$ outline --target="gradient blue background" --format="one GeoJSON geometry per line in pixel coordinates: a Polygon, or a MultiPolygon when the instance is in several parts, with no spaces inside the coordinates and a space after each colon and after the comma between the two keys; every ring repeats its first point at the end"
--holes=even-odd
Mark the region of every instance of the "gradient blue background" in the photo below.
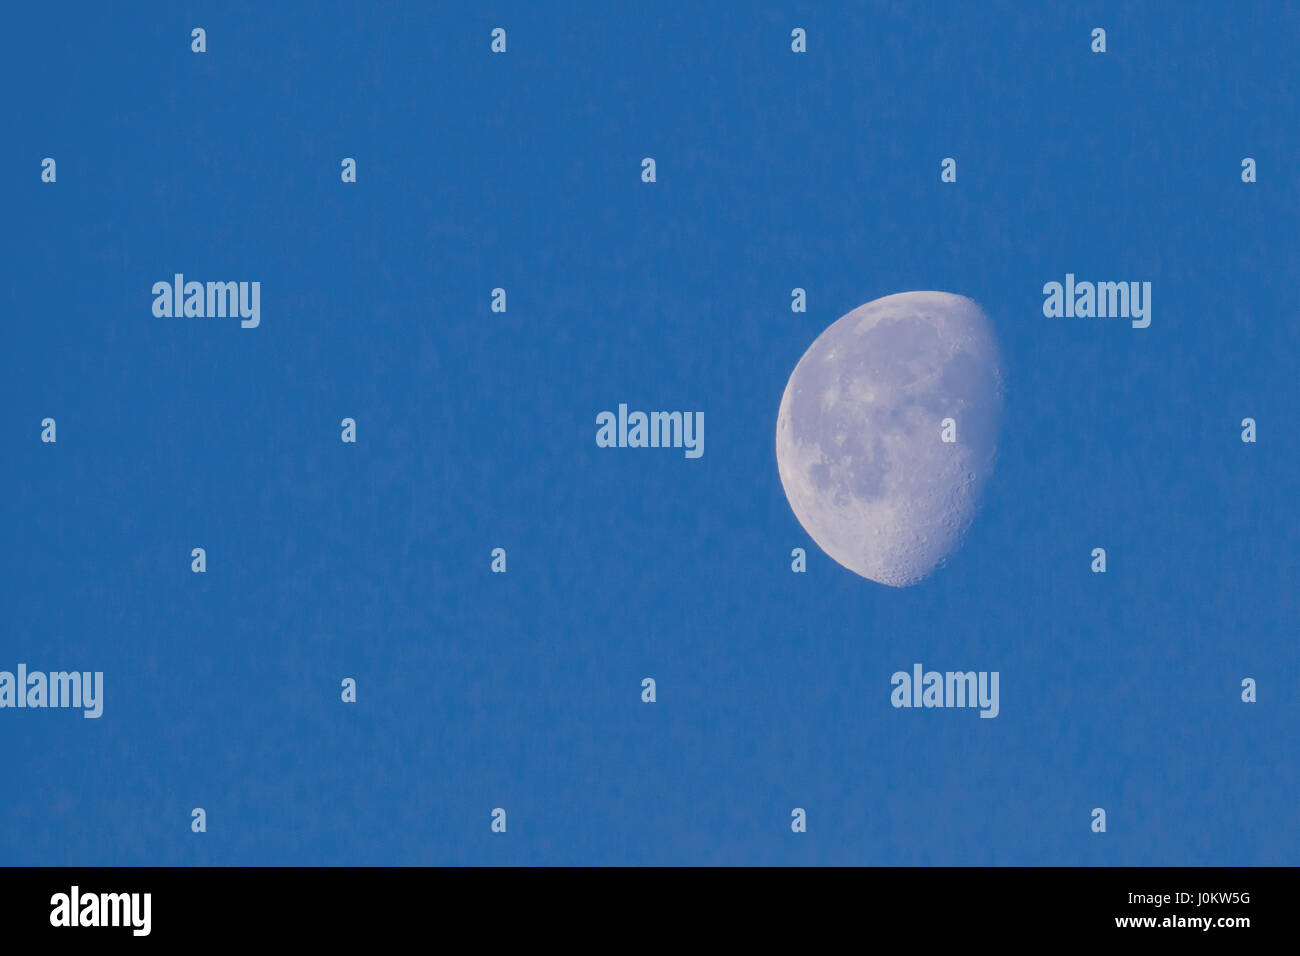
{"type": "Polygon", "coordinates": [[[0,711],[0,864],[1297,864],[1297,383],[1296,7],[1274,4],[617,4],[363,4],[23,5],[7,12],[0,47],[6,129],[0,159],[3,219],[1,668],[104,670],[104,717],[54,710],[0,711]],[[901,592],[856,577],[816,550],[785,502],[774,459],[775,414],[790,370],[823,327],[861,302],[911,288],[961,292],[987,308],[1006,356],[1007,410],[999,464],[965,547],[928,581],[901,592]],[[934,668],[1001,671],[1001,715],[892,709],[889,676],[917,661],[934,668]],[[706,455],[596,448],[595,414],[617,407],[704,410],[706,455]],[[1152,281],[1152,324],[1042,317],[1042,285],[1070,271],[1083,279],[1152,281]],[[198,280],[261,280],[263,323],[153,317],[151,285],[177,272],[198,280]],[[492,27],[509,29],[508,55],[488,53],[492,27]],[[958,158],[958,184],[939,183],[942,157],[958,158]],[[509,550],[508,574],[488,573],[494,546],[509,550]],[[359,183],[339,182],[341,157],[358,159],[359,183]],[[1109,53],[1089,52],[1092,27],[1108,29],[1109,53]],[[1108,549],[1109,573],[1088,572],[1094,546],[1108,549]],[[1240,182],[1241,157],[1258,159],[1259,183],[1240,182]],[[808,574],[789,571],[794,546],[809,548],[808,574]],[[39,442],[42,417],[58,419],[58,444],[39,442]],[[793,286],[809,290],[806,316],[788,309],[793,286]],[[658,159],[658,183],[640,183],[641,157],[658,159]],[[358,679],[359,703],[340,703],[342,677],[358,679]],[[190,28],[207,28],[208,53],[190,53],[190,28]],[[1243,416],[1259,420],[1258,444],[1239,441],[1243,416]],[[39,182],[42,157],[57,158],[58,184],[39,182]],[[342,417],[358,420],[357,445],[339,442],[342,417]],[[790,53],[792,27],[808,30],[809,53],[790,53]],[[1089,832],[1094,806],[1109,811],[1109,833],[1089,832]],[[642,677],[658,679],[658,704],[640,702],[642,677]],[[508,289],[509,312],[488,311],[494,286],[508,289]],[[1239,701],[1244,676],[1259,681],[1258,704],[1239,701]],[[505,837],[488,829],[495,806],[510,814],[505,837]],[[808,810],[808,833],[790,832],[794,806],[808,810]],[[190,833],[190,809],[202,806],[209,832],[190,833]],[[196,546],[207,548],[208,574],[189,571],[196,546]]]}

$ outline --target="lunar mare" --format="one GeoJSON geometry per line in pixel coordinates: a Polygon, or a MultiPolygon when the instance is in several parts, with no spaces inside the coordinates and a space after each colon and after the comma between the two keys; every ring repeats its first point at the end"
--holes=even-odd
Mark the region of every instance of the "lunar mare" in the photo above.
{"type": "Polygon", "coordinates": [[[991,323],[976,302],[958,295],[929,291],[890,295],[854,309],[827,328],[800,359],[785,388],[777,420],[776,449],[780,478],[793,512],[809,535],[836,562],[864,577],[888,586],[903,587],[920,582],[958,548],[974,517],[982,490],[994,467],[1002,408],[1001,361],[991,323]],[[943,442],[942,422],[949,417],[955,422],[955,442],[943,442]]]}

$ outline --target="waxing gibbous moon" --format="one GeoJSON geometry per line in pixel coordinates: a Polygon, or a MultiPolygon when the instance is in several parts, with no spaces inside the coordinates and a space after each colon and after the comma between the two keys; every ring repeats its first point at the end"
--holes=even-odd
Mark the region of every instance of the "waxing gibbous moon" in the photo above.
{"type": "Polygon", "coordinates": [[[842,566],[880,584],[903,588],[921,581],[958,548],[974,517],[981,492],[994,467],[1002,407],[1001,361],[990,320],[973,300],[949,293],[926,291],[890,295],[862,305],[837,320],[818,337],[797,364],[786,386],[777,419],[776,450],[780,480],[797,519],[819,547],[842,566]],[[951,419],[955,442],[944,442],[944,419],[951,419]]]}

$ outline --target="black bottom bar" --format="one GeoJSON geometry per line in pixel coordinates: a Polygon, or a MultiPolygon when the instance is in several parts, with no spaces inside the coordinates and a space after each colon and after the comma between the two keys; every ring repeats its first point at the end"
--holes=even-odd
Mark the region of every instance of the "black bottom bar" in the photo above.
{"type": "Polygon", "coordinates": [[[8,944],[23,939],[57,943],[60,936],[90,945],[99,941],[236,942],[275,940],[342,945],[431,933],[469,932],[480,941],[521,935],[534,942],[644,940],[652,945],[716,935],[769,942],[780,935],[810,941],[841,933],[863,941],[905,931],[925,946],[948,939],[965,942],[1132,937],[1135,942],[1181,944],[1199,938],[1227,945],[1289,934],[1287,904],[1296,883],[1295,869],[1188,868],[1184,869],[675,869],[244,869],[15,869],[0,870],[0,920],[8,944]]]}

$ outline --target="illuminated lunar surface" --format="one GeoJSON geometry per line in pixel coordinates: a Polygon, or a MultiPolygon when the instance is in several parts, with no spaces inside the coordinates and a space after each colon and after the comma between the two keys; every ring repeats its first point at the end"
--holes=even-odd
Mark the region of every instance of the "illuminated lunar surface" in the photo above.
{"type": "Polygon", "coordinates": [[[776,447],[779,473],[787,498],[800,523],[821,549],[840,564],[867,579],[901,588],[921,581],[958,548],[977,511],[980,494],[994,467],[1002,406],[1002,378],[998,348],[990,320],[975,302],[959,295],[933,291],[894,294],[860,306],[836,321],[813,342],[790,376],[778,413],[776,447]],[[956,442],[942,441],[943,419],[954,419],[956,442]]]}

